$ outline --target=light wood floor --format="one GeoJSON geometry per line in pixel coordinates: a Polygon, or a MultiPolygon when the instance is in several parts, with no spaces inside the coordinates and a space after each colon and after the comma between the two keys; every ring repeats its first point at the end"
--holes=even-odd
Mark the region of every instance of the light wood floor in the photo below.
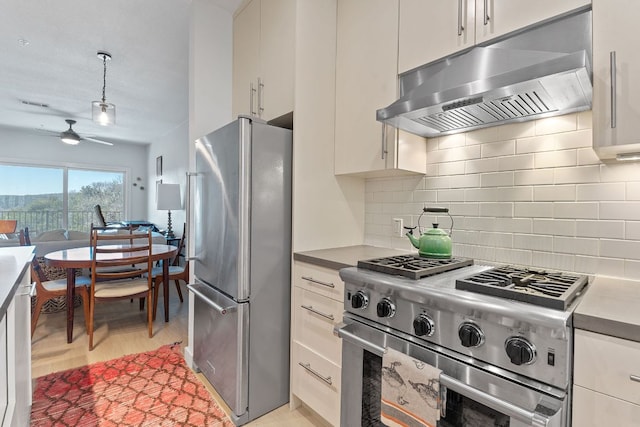
{"type": "MultiPolygon", "coordinates": [[[[182,292],[185,298],[184,303],[180,303],[172,283],[170,301],[170,320],[167,324],[163,320],[163,303],[159,302],[157,319],[154,323],[153,338],[148,338],[147,333],[145,311],[139,311],[138,301],[120,301],[96,305],[96,328],[94,332],[94,350],[89,353],[82,306],[75,309],[73,343],[66,344],[66,312],[41,315],[32,341],[32,375],[34,379],[46,374],[120,357],[124,355],[153,350],[163,345],[180,341],[183,349],[187,345],[188,331],[188,293],[183,285],[182,292]]],[[[246,425],[252,427],[325,427],[325,422],[303,406],[291,411],[287,404],[246,425]]],[[[228,408],[201,374],[196,374],[203,382],[223,409],[229,413],[228,408]]]]}

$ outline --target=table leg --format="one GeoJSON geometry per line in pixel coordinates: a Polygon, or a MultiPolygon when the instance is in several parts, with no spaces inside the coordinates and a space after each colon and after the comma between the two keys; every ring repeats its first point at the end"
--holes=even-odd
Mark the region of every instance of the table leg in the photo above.
{"type": "Polygon", "coordinates": [[[169,305],[168,307],[169,299],[169,263],[170,259],[165,259],[163,262],[163,284],[164,302],[165,318],[165,322],[169,322],[169,305]]]}
{"type": "Polygon", "coordinates": [[[66,298],[67,312],[67,343],[71,343],[73,334],[74,307],[75,281],[75,268],[66,268],[67,282],[67,294],[66,298]]]}

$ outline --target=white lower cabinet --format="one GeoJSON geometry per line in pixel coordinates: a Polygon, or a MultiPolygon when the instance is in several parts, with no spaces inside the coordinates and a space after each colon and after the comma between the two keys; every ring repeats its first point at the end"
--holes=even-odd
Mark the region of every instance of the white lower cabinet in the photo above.
{"type": "Polygon", "coordinates": [[[337,271],[302,262],[294,262],[294,282],[292,304],[292,323],[291,392],[296,401],[302,402],[332,425],[337,426],[340,424],[341,340],[333,334],[333,327],[342,321],[344,286],[337,271]]]}
{"type": "Polygon", "coordinates": [[[640,342],[627,340],[582,330],[576,329],[574,351],[574,376],[572,425],[578,427],[604,426],[629,427],[639,425],[640,415],[640,349],[640,342]]]}

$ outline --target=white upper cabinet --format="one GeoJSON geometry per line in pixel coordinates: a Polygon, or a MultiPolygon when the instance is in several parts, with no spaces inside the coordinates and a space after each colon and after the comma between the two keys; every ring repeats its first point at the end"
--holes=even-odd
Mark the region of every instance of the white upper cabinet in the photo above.
{"type": "Polygon", "coordinates": [[[475,0],[400,0],[398,70],[400,74],[407,71],[472,46],[475,42],[475,0]]]}
{"type": "Polygon", "coordinates": [[[420,66],[498,37],[590,4],[590,0],[540,0],[536,1],[526,0],[400,0],[399,69],[400,74],[420,66]]]}
{"type": "Polygon", "coordinates": [[[295,0],[253,0],[235,16],[233,26],[233,91],[232,108],[234,117],[241,114],[256,116],[267,121],[293,111],[295,28],[295,0]]]}
{"type": "Polygon", "coordinates": [[[632,0],[593,0],[593,147],[602,159],[612,159],[619,155],[637,155],[640,151],[640,133],[637,128],[640,121],[640,57],[637,52],[640,41],[640,34],[635,27],[640,11],[640,3],[632,0]]]}
{"type": "Polygon", "coordinates": [[[426,173],[426,141],[422,138],[407,134],[402,135],[394,129],[376,121],[376,110],[387,106],[397,99],[398,12],[398,0],[342,0],[338,2],[337,25],[335,145],[335,174],[360,174],[368,176],[403,173],[426,173]]]}

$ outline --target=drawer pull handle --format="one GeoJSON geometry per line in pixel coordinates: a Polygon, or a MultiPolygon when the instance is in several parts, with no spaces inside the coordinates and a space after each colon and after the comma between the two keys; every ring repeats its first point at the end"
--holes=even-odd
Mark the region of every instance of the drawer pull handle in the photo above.
{"type": "Polygon", "coordinates": [[[320,281],[307,276],[302,276],[302,279],[318,284],[324,286],[332,288],[335,288],[335,285],[333,283],[320,281]]]}
{"type": "Polygon", "coordinates": [[[630,376],[630,380],[637,382],[640,382],[640,376],[635,375],[631,374],[630,376]]]}
{"type": "Polygon", "coordinates": [[[332,385],[332,381],[331,376],[326,377],[322,375],[313,369],[311,368],[310,363],[305,363],[307,364],[300,362],[297,363],[309,372],[329,385],[332,385]]]}
{"type": "Polygon", "coordinates": [[[311,306],[301,305],[301,307],[313,313],[323,317],[327,319],[332,321],[334,320],[334,316],[331,314],[326,314],[319,311],[315,309],[311,306]]]}

